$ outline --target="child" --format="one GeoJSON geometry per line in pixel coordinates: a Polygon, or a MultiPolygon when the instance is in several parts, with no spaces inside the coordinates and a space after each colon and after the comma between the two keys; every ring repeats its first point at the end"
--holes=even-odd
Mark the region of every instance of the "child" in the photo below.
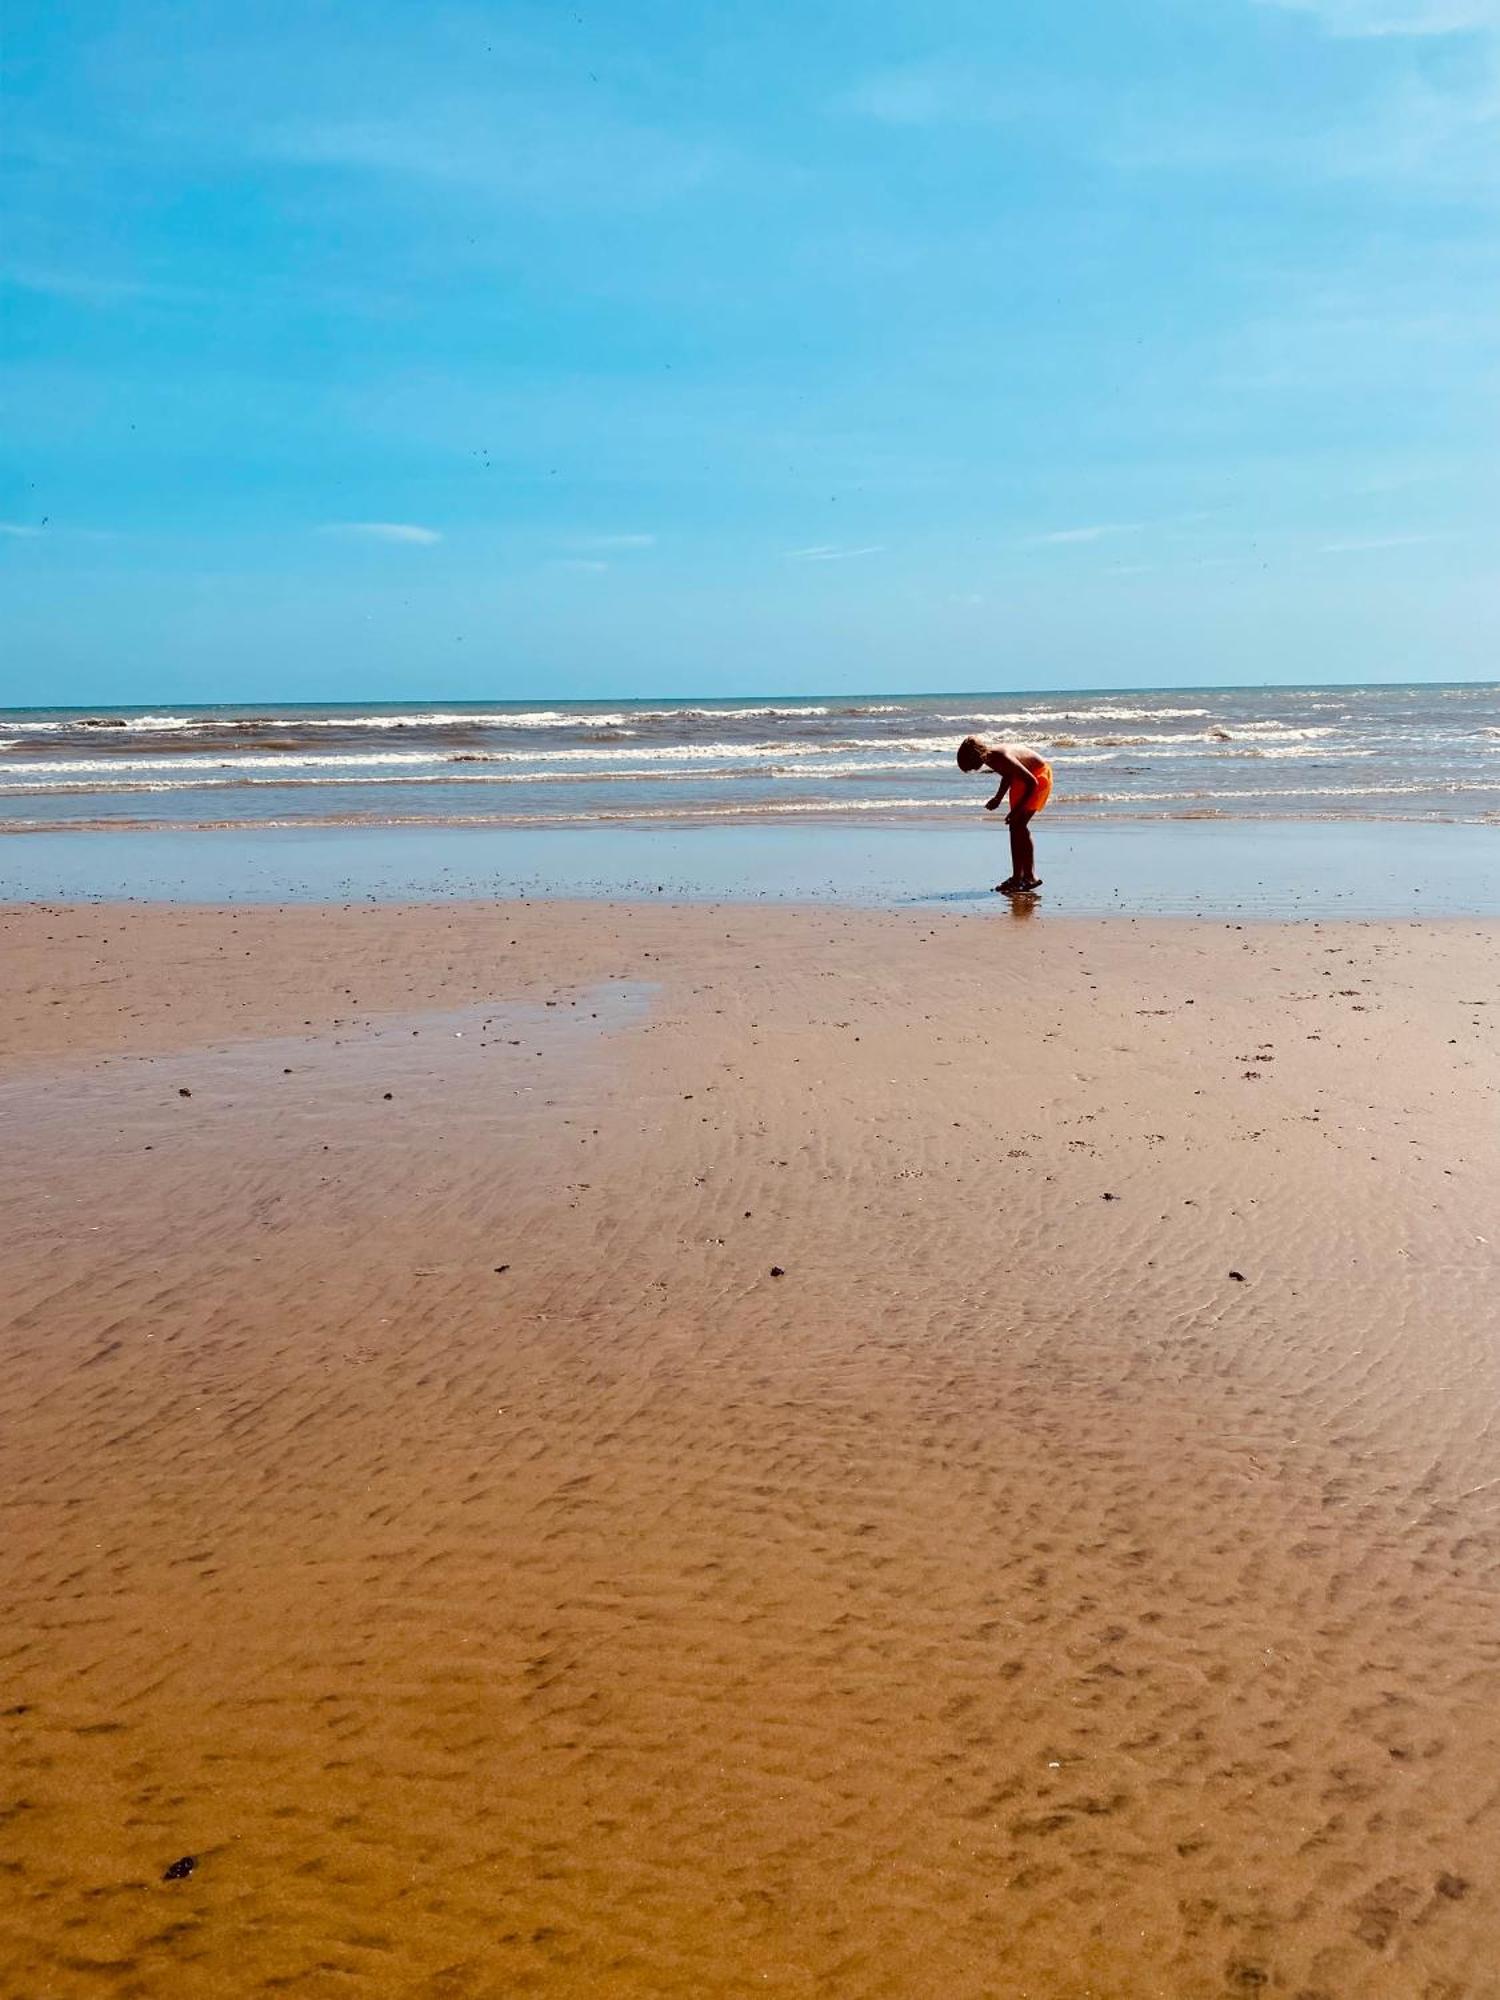
{"type": "Polygon", "coordinates": [[[1009,743],[991,746],[971,735],[960,744],[957,754],[958,767],[966,773],[988,768],[999,775],[1001,782],[993,797],[986,801],[985,810],[996,811],[1009,792],[1012,805],[1007,815],[1013,869],[1010,878],[997,886],[1000,893],[1013,894],[1033,891],[1043,885],[1034,872],[1034,852],[1029,828],[1032,817],[1046,805],[1052,790],[1052,769],[1045,759],[1025,746],[1009,743]]]}

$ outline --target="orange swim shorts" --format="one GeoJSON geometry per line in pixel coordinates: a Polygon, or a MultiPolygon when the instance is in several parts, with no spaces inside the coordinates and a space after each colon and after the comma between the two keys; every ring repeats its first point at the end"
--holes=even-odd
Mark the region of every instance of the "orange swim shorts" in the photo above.
{"type": "Polygon", "coordinates": [[[1028,766],[1032,773],[1030,785],[1025,787],[1017,785],[1012,788],[1010,806],[1011,811],[1035,813],[1043,809],[1050,798],[1053,784],[1053,775],[1051,767],[1046,761],[1038,759],[1035,765],[1028,766]]]}

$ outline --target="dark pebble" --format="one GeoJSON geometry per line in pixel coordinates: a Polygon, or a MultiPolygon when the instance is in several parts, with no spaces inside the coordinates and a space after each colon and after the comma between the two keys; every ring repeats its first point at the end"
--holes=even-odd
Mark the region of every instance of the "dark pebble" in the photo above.
{"type": "Polygon", "coordinates": [[[388,1091],[383,1094],[384,1099],[389,1102],[394,1097],[392,1092],[388,1091]]]}
{"type": "Polygon", "coordinates": [[[503,1274],[509,1271],[510,1267],[509,1263],[505,1263],[494,1268],[496,1274],[503,1274]]]}
{"type": "Polygon", "coordinates": [[[195,1871],[197,1864],[197,1857],[193,1855],[185,1855],[168,1866],[162,1877],[162,1881],[173,1881],[185,1879],[195,1871]]]}
{"type": "Polygon", "coordinates": [[[192,1092],[186,1087],[179,1087],[178,1095],[183,1098],[189,1098],[192,1092]]]}
{"type": "Polygon", "coordinates": [[[770,1270],[770,1276],[777,1278],[784,1276],[785,1274],[783,1267],[777,1266],[773,1266],[770,1270]]]}
{"type": "Polygon", "coordinates": [[[1242,1283],[1247,1282],[1243,1273],[1237,1270],[1230,1270],[1228,1275],[1231,1280],[1242,1283]]]}

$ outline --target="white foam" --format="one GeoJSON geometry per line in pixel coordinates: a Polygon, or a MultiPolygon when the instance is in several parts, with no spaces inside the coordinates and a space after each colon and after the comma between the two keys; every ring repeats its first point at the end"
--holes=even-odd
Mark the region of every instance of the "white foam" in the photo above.
{"type": "Polygon", "coordinates": [[[1021,728],[1025,727],[1048,728],[1065,724],[1101,721],[1145,721],[1205,719],[1214,712],[1201,708],[1166,707],[1158,708],[1094,704],[1087,707],[1049,707],[988,713],[964,713],[946,714],[933,718],[960,728],[975,729],[989,727],[1021,728]]]}
{"type": "Polygon", "coordinates": [[[1227,758],[1278,760],[1308,759],[1320,762],[1371,757],[1380,754],[1374,747],[1291,744],[1256,744],[1243,746],[1226,745],[1221,747],[1220,755],[1227,758]]]}
{"type": "Polygon", "coordinates": [[[223,769],[339,769],[352,767],[430,764],[440,761],[438,754],[421,752],[372,752],[335,754],[233,751],[220,754],[95,759],[77,758],[8,762],[1,768],[6,776],[79,775],[84,774],[117,777],[141,771],[208,772],[223,769]]]}
{"type": "Polygon", "coordinates": [[[1212,790],[1125,791],[1070,794],[1071,804],[1172,802],[1193,799],[1226,799],[1242,802],[1271,798],[1336,798],[1432,795],[1444,795],[1473,792],[1490,793],[1495,789],[1490,783],[1446,780],[1359,786],[1355,785],[1275,787],[1266,786],[1242,787],[1215,786],[1212,790]]]}
{"type": "MultiPolygon", "coordinates": [[[[164,779],[134,778],[115,766],[107,782],[8,782],[18,766],[0,768],[0,795],[32,796],[81,792],[102,794],[235,788],[449,785],[553,785],[582,787],[619,784],[680,784],[715,780],[866,778],[890,774],[914,776],[910,760],[815,761],[737,763],[730,761],[718,764],[572,769],[556,768],[566,760],[556,759],[548,769],[534,763],[523,769],[499,768],[498,760],[478,759],[436,769],[361,771],[320,769],[312,776],[304,768],[311,764],[328,765],[338,760],[293,759],[285,767],[275,760],[240,760],[213,763],[188,775],[181,775],[185,760],[138,760],[130,769],[170,769],[179,775],[164,779]],[[242,775],[237,766],[251,762],[275,765],[271,775],[242,775]]],[[[389,766],[395,759],[369,759],[389,766]]],[[[45,768],[56,771],[70,768],[60,765],[45,768]]],[[[432,760],[410,760],[426,766],[432,760]]]]}

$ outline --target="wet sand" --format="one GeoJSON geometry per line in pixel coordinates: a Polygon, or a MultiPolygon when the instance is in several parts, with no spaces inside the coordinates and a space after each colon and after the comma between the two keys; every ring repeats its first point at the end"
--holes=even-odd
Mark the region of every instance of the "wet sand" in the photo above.
{"type": "Polygon", "coordinates": [[[0,1882],[0,1993],[54,1996],[870,1995],[1481,2000],[1500,1993],[1499,993],[1495,925],[1138,923],[876,911],[471,904],[403,910],[64,908],[0,912],[0,1110],[7,1280],[0,1306],[0,1882]]]}
{"type": "MultiPolygon", "coordinates": [[[[400,824],[28,832],[0,838],[0,902],[157,900],[178,903],[398,902],[578,897],[592,900],[833,903],[869,907],[989,904],[994,884],[1012,872],[1004,823],[969,806],[961,824],[720,823],[709,828],[636,822],[532,826],[400,824]]],[[[1038,827],[1038,854],[1052,914],[1335,918],[1500,917],[1500,825],[1229,817],[1106,822],[1070,813],[1065,802],[1038,827]]]]}

